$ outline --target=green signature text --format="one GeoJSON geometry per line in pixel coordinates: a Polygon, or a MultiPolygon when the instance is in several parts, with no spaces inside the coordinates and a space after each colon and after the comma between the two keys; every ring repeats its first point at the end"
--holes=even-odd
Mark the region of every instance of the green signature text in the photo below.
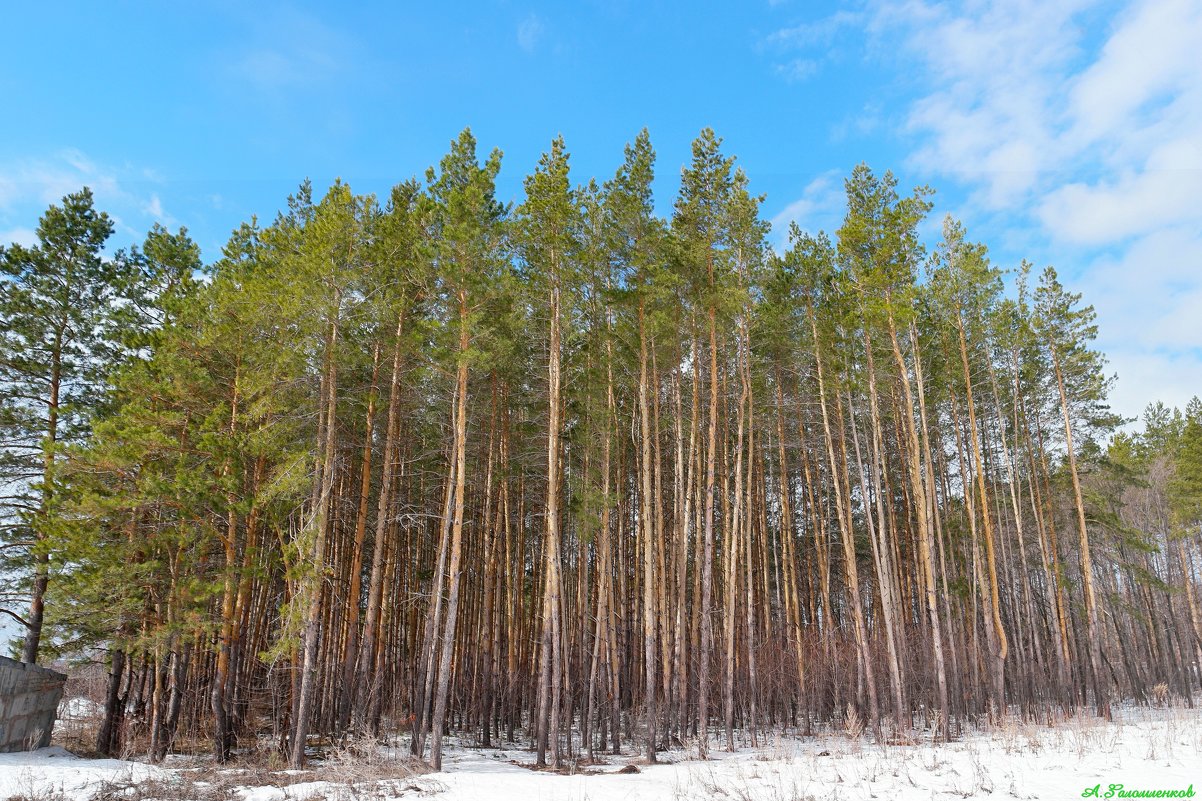
{"type": "Polygon", "coordinates": [[[1080,796],[1111,799],[1111,798],[1192,798],[1195,794],[1192,783],[1187,789],[1127,789],[1123,783],[1110,783],[1104,791],[1101,783],[1091,787],[1086,787],[1080,796]]]}

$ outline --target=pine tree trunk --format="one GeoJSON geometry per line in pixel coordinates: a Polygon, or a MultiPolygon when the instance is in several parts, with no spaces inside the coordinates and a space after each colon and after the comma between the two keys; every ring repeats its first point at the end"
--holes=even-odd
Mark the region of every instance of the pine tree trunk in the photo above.
{"type": "Polygon", "coordinates": [[[1087,527],[1073,439],[1068,400],[1059,355],[1053,346],[1051,352],[1061,403],[1066,440],[1066,447],[1080,538],[1081,566],[1087,622],[1087,628],[1096,707],[1099,716],[1109,720],[1111,712],[1106,679],[1101,670],[1101,652],[1104,647],[1098,627],[1098,614],[1094,588],[1094,580],[1087,527]]]}
{"type": "Polygon", "coordinates": [[[993,527],[989,506],[984,474],[985,466],[982,457],[977,425],[965,331],[962,319],[957,313],[957,326],[961,359],[965,385],[970,439],[973,453],[984,534],[986,565],[989,582],[989,594],[990,617],[995,633],[991,641],[996,645],[991,660],[992,692],[999,714],[1005,714],[1004,665],[1008,652],[1008,643],[1001,616],[993,527]]]}
{"type": "Polygon", "coordinates": [[[701,576],[700,614],[701,618],[698,712],[699,730],[699,755],[702,760],[707,759],[709,740],[708,728],[709,718],[710,657],[713,645],[712,601],[715,502],[716,498],[716,465],[719,381],[718,368],[716,310],[712,305],[708,311],[710,348],[709,371],[710,392],[706,460],[703,553],[701,576]]]}
{"type": "Polygon", "coordinates": [[[112,648],[110,652],[110,668],[106,688],[104,709],[97,735],[96,751],[103,756],[119,756],[120,729],[124,714],[124,704],[121,695],[121,686],[126,678],[126,670],[127,656],[125,651],[119,648],[112,648]]]}
{"type": "Polygon", "coordinates": [[[643,615],[644,679],[644,722],[646,733],[645,756],[648,763],[655,763],[655,744],[657,709],[656,704],[656,646],[655,573],[656,537],[652,519],[658,510],[653,512],[652,471],[651,415],[649,406],[647,334],[645,324],[643,302],[640,300],[639,313],[640,360],[639,387],[639,409],[641,432],[641,458],[639,468],[641,484],[639,517],[643,543],[643,615]]]}
{"type": "Polygon", "coordinates": [[[55,484],[54,468],[57,439],[62,370],[63,334],[61,329],[56,332],[54,344],[51,350],[50,378],[48,383],[47,424],[43,445],[43,469],[39,505],[35,519],[33,559],[34,563],[29,609],[26,619],[27,631],[23,642],[22,663],[37,664],[41,641],[44,617],[44,601],[49,581],[49,552],[44,543],[47,538],[48,515],[55,484]]]}
{"type": "MultiPolygon", "coordinates": [[[[845,577],[852,606],[854,631],[859,654],[860,666],[868,691],[871,722],[875,728],[879,725],[880,715],[873,667],[869,650],[862,599],[860,593],[854,541],[852,532],[849,484],[846,467],[846,457],[843,458],[844,470],[839,469],[829,416],[821,349],[813,306],[808,304],[807,312],[811,327],[818,382],[819,403],[822,415],[823,429],[837,509],[838,521],[845,562],[845,577]]],[[[838,413],[841,423],[842,413],[840,406],[838,413]]],[[[841,451],[845,450],[841,440],[841,451]]]]}
{"type": "Polygon", "coordinates": [[[318,648],[321,634],[320,625],[326,566],[326,553],[329,528],[329,510],[334,484],[334,470],[336,439],[337,374],[335,349],[339,334],[337,314],[331,322],[326,347],[327,368],[325,374],[323,398],[326,402],[324,454],[320,473],[321,487],[317,503],[311,517],[315,537],[310,568],[312,574],[306,579],[302,601],[307,606],[303,639],[302,666],[289,763],[294,770],[303,767],[309,724],[313,715],[314,697],[318,676],[318,648]]]}
{"type": "MultiPolygon", "coordinates": [[[[218,763],[224,763],[230,759],[233,741],[230,708],[227,696],[230,674],[232,649],[237,634],[235,627],[237,548],[238,516],[232,490],[226,497],[227,507],[225,533],[222,539],[224,555],[224,574],[221,613],[220,641],[211,695],[211,707],[214,714],[214,754],[218,763]]],[[[228,435],[233,439],[237,426],[240,395],[239,390],[240,369],[236,366],[231,393],[228,435]]],[[[223,467],[223,474],[228,477],[231,467],[228,460],[223,467]]]]}
{"type": "Polygon", "coordinates": [[[360,602],[364,543],[366,532],[372,473],[373,429],[380,355],[380,347],[378,341],[373,348],[373,363],[371,383],[365,417],[364,444],[361,462],[360,490],[350,568],[350,583],[347,602],[346,638],[342,663],[337,726],[338,731],[345,731],[350,723],[353,700],[355,668],[358,662],[360,602]]]}
{"type": "Polygon", "coordinates": [[[441,650],[438,667],[433,716],[431,721],[432,751],[431,764],[436,772],[442,769],[442,740],[446,715],[459,600],[465,494],[468,368],[467,357],[470,344],[466,291],[461,290],[459,296],[459,362],[457,372],[457,402],[454,429],[454,451],[455,473],[453,514],[451,526],[450,564],[447,577],[449,584],[446,618],[441,637],[441,650]]]}
{"type": "Polygon", "coordinates": [[[950,739],[950,711],[948,703],[948,687],[943,645],[943,632],[937,604],[935,569],[933,555],[933,545],[938,524],[938,509],[936,499],[936,489],[928,426],[922,362],[916,329],[911,325],[910,336],[915,365],[915,373],[921,425],[922,451],[926,459],[927,497],[921,501],[929,516],[927,525],[921,526],[918,535],[920,567],[923,573],[925,590],[924,594],[932,633],[932,649],[936,670],[939,710],[943,717],[943,728],[940,733],[945,741],[950,739]]]}
{"type": "Polygon", "coordinates": [[[903,692],[903,685],[899,661],[896,629],[900,627],[897,597],[890,556],[891,551],[887,536],[889,529],[884,512],[881,462],[883,457],[883,438],[881,430],[881,415],[878,404],[872,342],[866,324],[863,335],[866,356],[872,437],[869,450],[872,480],[876,487],[875,493],[871,493],[860,456],[854,407],[849,393],[847,399],[853,443],[860,474],[865,512],[878,580],[885,627],[887,652],[894,705],[894,725],[901,729],[908,729],[910,725],[903,692]],[[876,523],[874,527],[869,505],[869,497],[875,497],[876,523]]]}
{"type": "Polygon", "coordinates": [[[377,504],[372,561],[368,589],[368,599],[364,617],[364,625],[357,666],[348,691],[360,725],[364,722],[363,705],[358,701],[363,682],[367,683],[367,691],[374,699],[379,693],[378,680],[372,671],[377,644],[384,589],[384,565],[385,539],[389,531],[389,515],[395,478],[400,421],[400,377],[402,361],[402,337],[404,329],[405,315],[403,310],[398,316],[394,340],[386,431],[382,457],[381,480],[377,504]]]}

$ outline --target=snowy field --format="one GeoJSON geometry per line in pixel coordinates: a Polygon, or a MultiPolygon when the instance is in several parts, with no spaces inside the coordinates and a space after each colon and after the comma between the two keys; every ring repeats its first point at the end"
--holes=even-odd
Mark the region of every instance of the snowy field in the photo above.
{"type": "Polygon", "coordinates": [[[952,744],[881,745],[835,733],[812,738],[768,738],[730,754],[715,747],[705,763],[686,751],[663,753],[663,764],[646,766],[633,756],[605,757],[606,763],[566,774],[532,771],[533,753],[519,748],[481,749],[452,744],[441,773],[406,776],[395,751],[384,749],[363,767],[344,760],[301,772],[240,769],[237,765],[218,773],[180,757],[161,769],[135,762],[81,759],[56,746],[32,753],[0,755],[0,799],[19,798],[34,801],[145,799],[216,801],[288,801],[303,799],[338,801],[433,798],[451,801],[649,801],[685,799],[728,799],[732,801],[801,801],[808,799],[927,801],[934,799],[1073,799],[1097,787],[1097,798],[1125,798],[1110,786],[1122,784],[1124,790],[1202,791],[1202,714],[1190,708],[1151,709],[1126,707],[1117,710],[1112,724],[1086,716],[1058,722],[1054,727],[1012,721],[995,729],[971,732],[952,744]]]}

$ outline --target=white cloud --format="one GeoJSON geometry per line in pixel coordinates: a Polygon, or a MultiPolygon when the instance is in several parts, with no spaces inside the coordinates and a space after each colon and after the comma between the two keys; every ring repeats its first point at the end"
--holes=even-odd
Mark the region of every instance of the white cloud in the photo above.
{"type": "Polygon", "coordinates": [[[963,5],[915,0],[882,0],[869,27],[878,35],[898,36],[925,86],[908,110],[908,131],[917,138],[908,162],[918,173],[949,177],[970,191],[969,215],[976,211],[1006,239],[1041,239],[1060,254],[1062,271],[1098,310],[1099,342],[1120,377],[1111,401],[1118,411],[1133,417],[1152,399],[1182,406],[1202,385],[1202,204],[1202,68],[1202,5],[1193,0],[1133,0],[1106,19],[1110,6],[1089,0],[1049,3],[1026,0],[984,0],[963,5]]]}
{"type": "Polygon", "coordinates": [[[544,33],[546,27],[537,15],[532,13],[518,24],[516,35],[517,41],[522,50],[528,53],[533,53],[544,33]]]}
{"type": "Polygon", "coordinates": [[[1058,135],[1063,125],[1062,84],[1081,48],[1071,28],[1084,1],[1048,3],[1025,0],[999,0],[956,7],[917,1],[880,6],[874,23],[878,31],[900,32],[908,55],[924,68],[930,90],[913,104],[908,117],[908,130],[920,139],[910,158],[911,166],[927,173],[949,175],[976,186],[977,202],[990,209],[1008,208],[1023,202],[1035,190],[1043,173],[1060,165],[1065,155],[1058,135]]]}
{"type": "Polygon", "coordinates": [[[766,43],[796,47],[808,47],[816,45],[829,45],[841,30],[862,24],[864,18],[861,13],[845,10],[841,10],[829,16],[777,30],[766,38],[766,43]]]}
{"type": "Polygon", "coordinates": [[[826,17],[810,20],[776,30],[759,41],[759,49],[778,54],[773,69],[788,82],[801,82],[814,76],[838,51],[836,45],[841,35],[863,24],[865,15],[859,11],[840,10],[826,17]]]}
{"type": "Polygon", "coordinates": [[[13,243],[29,247],[37,244],[37,237],[36,233],[33,229],[24,227],[19,227],[8,230],[0,231],[0,247],[13,243]]]}
{"type": "MultiPolygon", "coordinates": [[[[862,22],[840,12],[822,21],[779,32],[771,41],[826,44],[846,25],[859,25],[865,57],[892,59],[918,93],[902,107],[909,144],[907,165],[920,180],[948,179],[969,193],[959,213],[981,237],[1040,262],[1054,251],[1062,276],[1098,310],[1099,342],[1120,378],[1111,401],[1119,412],[1133,417],[1152,399],[1180,406],[1202,389],[1202,147],[1202,4],[1194,0],[1120,0],[1117,12],[1113,0],[972,0],[963,4],[933,0],[869,0],[862,22]]],[[[810,187],[777,216],[784,220],[812,215],[816,190],[810,187]]]]}
{"type": "Polygon", "coordinates": [[[1190,0],[1137,0],[1117,16],[1100,47],[1091,50],[1079,17],[1095,3],[1085,1],[1046,3],[1023,0],[992,0],[960,7],[912,0],[880,5],[873,26],[902,34],[909,54],[925,68],[929,89],[910,108],[908,127],[920,140],[909,161],[917,170],[951,176],[976,188],[976,200],[989,210],[1010,210],[1039,202],[1044,223],[1062,226],[1071,241],[1095,241],[1088,228],[1110,231],[1101,242],[1150,230],[1149,224],[1127,221],[1116,227],[1115,218],[1128,213],[1140,218],[1160,215],[1168,203],[1150,200],[1161,193],[1175,201],[1195,191],[1202,160],[1202,75],[1196,64],[1202,48],[1202,6],[1190,0]],[[1163,208],[1151,211],[1148,202],[1157,202],[1163,208]]]}
{"type": "Polygon", "coordinates": [[[1165,226],[1189,221],[1202,222],[1196,203],[1202,195],[1202,169],[1158,169],[1141,171],[1129,170],[1113,180],[1103,179],[1094,183],[1074,182],[1051,190],[1038,207],[1038,214],[1048,229],[1061,239],[1086,245],[1118,242],[1131,236],[1159,230],[1165,226]]]}
{"type": "Polygon", "coordinates": [[[59,201],[64,196],[86,185],[92,188],[95,194],[122,195],[115,172],[109,169],[99,167],[77,150],[67,149],[48,158],[20,160],[9,164],[0,164],[0,212],[34,199],[43,206],[59,201]]]}
{"type": "Polygon", "coordinates": [[[860,110],[846,117],[832,126],[830,135],[833,142],[841,142],[853,134],[861,137],[865,137],[877,131],[881,126],[883,121],[882,112],[882,104],[878,101],[869,101],[860,110]]]}
{"type": "Polygon", "coordinates": [[[152,194],[147,204],[145,205],[144,210],[153,217],[160,220],[164,215],[160,197],[156,194],[152,194]]]}
{"type": "Polygon", "coordinates": [[[1170,407],[1185,408],[1191,398],[1202,394],[1198,381],[1197,355],[1188,354],[1167,354],[1155,351],[1118,348],[1107,353],[1109,358],[1108,371],[1119,376],[1110,393],[1111,407],[1126,417],[1138,417],[1149,403],[1160,401],[1170,407]]]}
{"type": "Polygon", "coordinates": [[[159,223],[170,229],[178,227],[178,220],[164,210],[161,199],[157,193],[151,193],[149,200],[143,205],[143,212],[150,216],[154,221],[159,223]]]}
{"type": "Polygon", "coordinates": [[[819,230],[833,230],[843,215],[846,203],[841,174],[836,171],[829,171],[814,179],[804,187],[799,198],[788,204],[771,218],[771,245],[781,253],[788,247],[788,232],[790,224],[796,222],[803,231],[815,233],[819,230]]]}
{"type": "Polygon", "coordinates": [[[311,47],[299,48],[280,47],[276,48],[266,47],[246,50],[232,64],[233,71],[261,90],[274,90],[303,87],[326,82],[341,71],[341,61],[334,53],[311,47]]]}
{"type": "Polygon", "coordinates": [[[818,61],[811,59],[798,58],[777,66],[777,72],[791,82],[800,82],[812,77],[818,72],[820,65],[818,61]]]}
{"type": "Polygon", "coordinates": [[[0,241],[16,241],[26,245],[33,240],[33,225],[50,204],[59,204],[63,197],[86,186],[92,190],[96,208],[108,213],[125,239],[140,240],[151,222],[158,221],[170,227],[177,223],[164,209],[160,196],[151,187],[161,183],[161,179],[150,180],[145,169],[127,165],[117,166],[100,163],[80,150],[71,148],[45,156],[0,163],[0,230],[7,229],[8,233],[0,234],[0,241]]]}
{"type": "Polygon", "coordinates": [[[75,148],[67,148],[60,152],[60,158],[77,171],[83,174],[95,174],[98,170],[96,164],[85,154],[81,151],[75,148]]]}
{"type": "Polygon", "coordinates": [[[1064,134],[1065,145],[1076,148],[1075,157],[1086,162],[1093,156],[1103,177],[1088,181],[1075,181],[1051,190],[1040,206],[1039,214],[1049,229],[1068,240],[1086,244],[1106,244],[1155,231],[1165,226],[1191,222],[1202,229],[1202,212],[1196,200],[1202,193],[1202,70],[1197,65],[1202,46],[1202,6],[1179,0],[1137,3],[1126,13],[1095,61],[1075,79],[1071,95],[1072,125],[1064,134]]]}
{"type": "MultiPolygon", "coordinates": [[[[1080,280],[1086,287],[1086,301],[1094,304],[1106,326],[1100,331],[1104,341],[1113,345],[1181,355],[1202,349],[1202,286],[1198,278],[1198,268],[1202,263],[1202,230],[1190,225],[1163,228],[1137,239],[1119,257],[1103,256],[1091,262],[1080,280]]],[[[1196,391],[1202,391],[1196,371],[1193,375],[1196,391]]]]}
{"type": "Polygon", "coordinates": [[[1125,140],[1148,119],[1137,116],[1158,101],[1187,100],[1187,106],[1195,115],[1199,112],[1197,92],[1200,85],[1199,48],[1202,44],[1202,10],[1194,0],[1159,0],[1136,4],[1124,15],[1119,27],[1105,44],[1097,60],[1076,79],[1070,97],[1075,123],[1070,135],[1082,147],[1105,137],[1125,140]]]}

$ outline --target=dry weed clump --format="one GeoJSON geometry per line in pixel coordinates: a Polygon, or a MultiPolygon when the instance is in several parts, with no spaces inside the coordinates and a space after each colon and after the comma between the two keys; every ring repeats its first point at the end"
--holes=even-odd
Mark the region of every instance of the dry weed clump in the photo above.
{"type": "Polygon", "coordinates": [[[865,726],[863,719],[853,705],[848,703],[846,713],[843,724],[843,731],[847,738],[851,740],[858,740],[864,732],[865,726]]]}

